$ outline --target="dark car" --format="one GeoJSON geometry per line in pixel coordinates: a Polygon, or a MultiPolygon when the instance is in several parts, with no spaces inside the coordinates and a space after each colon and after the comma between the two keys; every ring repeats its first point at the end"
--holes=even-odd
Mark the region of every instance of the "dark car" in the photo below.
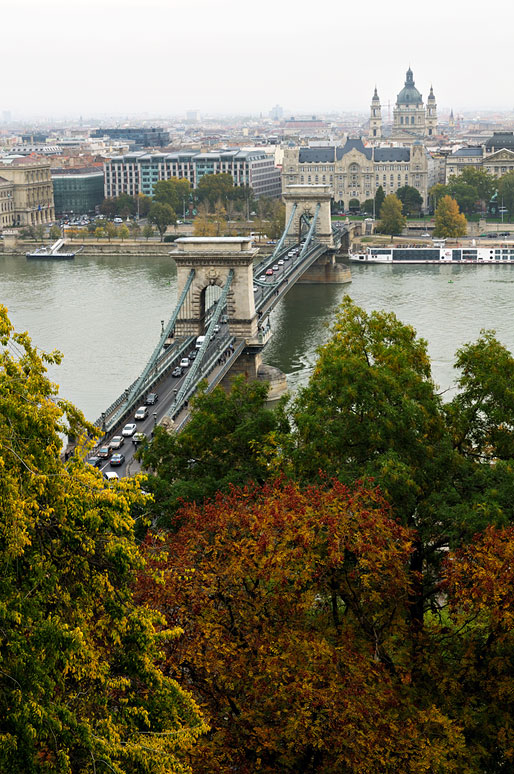
{"type": "Polygon", "coordinates": [[[114,454],[113,454],[110,460],[110,465],[113,466],[117,466],[121,465],[125,461],[125,457],[124,454],[120,453],[116,453],[114,454]]]}
{"type": "Polygon", "coordinates": [[[197,355],[197,351],[196,350],[192,350],[188,355],[189,360],[194,361],[197,355]]]}
{"type": "Polygon", "coordinates": [[[147,405],[153,405],[157,402],[158,398],[158,397],[157,393],[152,392],[154,393],[149,393],[145,401],[146,406],[147,405]]]}
{"type": "Polygon", "coordinates": [[[87,459],[88,464],[92,465],[94,467],[98,468],[102,466],[104,462],[104,459],[100,458],[101,457],[95,455],[87,459]]]}
{"type": "Polygon", "coordinates": [[[105,459],[109,458],[111,454],[111,450],[110,446],[103,446],[99,448],[97,452],[97,456],[103,459],[105,459]]]}
{"type": "Polygon", "coordinates": [[[182,367],[178,366],[173,370],[171,375],[174,377],[178,377],[182,376],[182,372],[183,374],[182,367]]]}

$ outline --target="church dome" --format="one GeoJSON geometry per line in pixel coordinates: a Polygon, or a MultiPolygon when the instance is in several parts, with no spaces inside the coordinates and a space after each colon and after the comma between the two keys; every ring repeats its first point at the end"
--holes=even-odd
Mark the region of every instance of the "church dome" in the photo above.
{"type": "Polygon", "coordinates": [[[406,79],[404,87],[397,96],[397,105],[405,105],[410,106],[422,103],[422,96],[415,86],[414,83],[412,70],[409,68],[406,75],[406,79]]]}

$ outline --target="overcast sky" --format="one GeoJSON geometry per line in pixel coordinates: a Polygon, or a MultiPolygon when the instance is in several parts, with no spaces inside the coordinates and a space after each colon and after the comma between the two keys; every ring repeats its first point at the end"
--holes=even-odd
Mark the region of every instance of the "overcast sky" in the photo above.
{"type": "Polygon", "coordinates": [[[514,106],[514,68],[512,50],[514,1],[498,0],[489,8],[488,3],[459,0],[358,2],[346,0],[156,0],[0,0],[0,17],[2,22],[0,112],[10,109],[13,119],[35,116],[178,115],[197,108],[201,113],[266,114],[277,102],[290,114],[368,110],[375,83],[383,106],[393,105],[410,63],[417,86],[425,101],[432,83],[439,110],[512,110],[514,106]]]}

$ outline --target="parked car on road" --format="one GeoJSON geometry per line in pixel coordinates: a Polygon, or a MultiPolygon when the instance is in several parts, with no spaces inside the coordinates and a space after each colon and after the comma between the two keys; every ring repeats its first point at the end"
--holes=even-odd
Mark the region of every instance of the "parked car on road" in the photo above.
{"type": "Polygon", "coordinates": [[[127,437],[129,437],[133,435],[136,431],[137,427],[135,423],[128,423],[123,427],[122,432],[122,436],[127,437]]]}

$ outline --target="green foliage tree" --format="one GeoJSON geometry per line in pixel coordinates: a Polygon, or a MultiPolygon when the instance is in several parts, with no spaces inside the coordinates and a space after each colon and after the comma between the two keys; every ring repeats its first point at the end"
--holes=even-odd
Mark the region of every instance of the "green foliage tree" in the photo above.
{"type": "Polygon", "coordinates": [[[375,217],[380,218],[381,209],[383,202],[385,198],[385,193],[382,186],[379,186],[376,191],[375,198],[375,217]]]}
{"type": "Polygon", "coordinates": [[[420,214],[423,201],[422,197],[418,190],[412,186],[406,185],[396,190],[396,195],[402,203],[404,213],[411,215],[420,214]]]}
{"type": "Polygon", "coordinates": [[[60,238],[61,236],[61,230],[59,226],[55,224],[51,226],[49,231],[49,235],[51,239],[56,240],[60,238]]]}
{"type": "Polygon", "coordinates": [[[429,188],[429,199],[431,210],[435,212],[438,203],[443,197],[448,195],[448,189],[446,185],[438,183],[429,188]]]}
{"type": "Polygon", "coordinates": [[[227,173],[221,173],[219,174],[208,174],[203,176],[199,182],[196,191],[196,196],[199,201],[207,204],[212,210],[217,202],[221,201],[222,205],[226,207],[227,200],[234,190],[234,185],[232,176],[227,173]]]}
{"type": "Polygon", "coordinates": [[[361,211],[367,215],[372,215],[374,210],[374,200],[372,199],[366,199],[361,205],[361,211]]]}
{"type": "Polygon", "coordinates": [[[406,218],[402,213],[402,203],[395,194],[390,194],[385,197],[380,209],[380,220],[378,227],[380,232],[391,235],[400,234],[406,224],[406,218]]]}
{"type": "Polygon", "coordinates": [[[181,500],[198,500],[250,480],[264,481],[268,474],[268,466],[273,456],[275,435],[287,431],[287,424],[281,407],[273,411],[266,407],[268,386],[262,383],[245,381],[242,376],[235,379],[228,394],[219,386],[209,394],[202,387],[191,402],[191,420],[179,435],[157,427],[151,445],[142,449],[141,456],[144,467],[152,471],[147,486],[155,495],[155,506],[150,506],[154,522],[169,525],[181,500]]]}
{"type": "Polygon", "coordinates": [[[104,227],[100,226],[99,226],[95,228],[94,232],[94,236],[95,236],[97,240],[106,236],[106,232],[104,227]]]}
{"type": "Polygon", "coordinates": [[[129,226],[130,232],[132,236],[134,239],[138,237],[141,233],[141,228],[138,222],[132,221],[129,226]]]}
{"type": "Polygon", "coordinates": [[[283,232],[285,227],[285,204],[278,200],[274,200],[271,217],[267,227],[268,231],[267,232],[270,239],[279,239],[283,232]]]}
{"type": "Polygon", "coordinates": [[[358,211],[360,208],[360,203],[358,199],[357,198],[353,198],[349,200],[349,210],[350,212],[354,211],[358,211]]]}
{"type": "Polygon", "coordinates": [[[150,208],[148,216],[148,220],[156,226],[159,232],[161,240],[162,241],[164,235],[169,225],[176,224],[177,218],[174,210],[167,204],[162,204],[158,202],[154,202],[150,208]]]}
{"type": "Polygon", "coordinates": [[[498,201],[503,203],[503,204],[508,210],[511,217],[514,215],[514,172],[509,172],[501,177],[498,181],[498,201]]]}
{"type": "Polygon", "coordinates": [[[154,187],[153,196],[154,202],[168,205],[173,209],[175,213],[183,213],[184,207],[188,206],[191,189],[189,181],[184,178],[172,178],[157,182],[154,187]]]}
{"type": "Polygon", "coordinates": [[[479,198],[478,191],[476,187],[461,180],[461,176],[457,177],[452,176],[448,182],[447,189],[448,195],[456,201],[460,210],[469,214],[475,211],[479,198]]]}
{"type": "Polygon", "coordinates": [[[82,447],[65,463],[61,458],[61,434],[77,437],[96,432],[77,409],[57,396],[58,389],[46,377],[46,365],[60,363],[60,353],[39,354],[26,333],[15,334],[4,307],[0,307],[0,555],[2,567],[0,582],[0,770],[5,774],[67,774],[106,771],[135,774],[191,771],[183,757],[204,727],[193,700],[160,669],[162,641],[174,634],[167,629],[161,616],[134,601],[133,586],[137,572],[143,568],[134,535],[130,509],[144,500],[138,479],[127,479],[113,486],[106,483],[99,472],[84,462],[82,447]]]}
{"type": "Polygon", "coordinates": [[[470,166],[465,168],[457,179],[462,182],[471,185],[476,189],[478,197],[484,209],[497,189],[497,179],[485,170],[470,166]]]}
{"type": "Polygon", "coordinates": [[[136,198],[136,213],[138,213],[141,218],[147,217],[150,208],[152,203],[152,198],[143,194],[138,194],[136,198]]]}
{"type": "Polygon", "coordinates": [[[45,228],[42,224],[38,224],[38,225],[34,227],[34,235],[37,240],[43,240],[45,235],[45,228]]]}
{"type": "Polygon", "coordinates": [[[117,205],[115,197],[106,197],[102,202],[99,207],[101,214],[110,219],[114,218],[117,214],[117,205]]]}
{"type": "Polygon", "coordinates": [[[153,236],[154,232],[154,230],[151,224],[146,224],[143,228],[143,237],[147,240],[153,236]]]}
{"type": "Polygon", "coordinates": [[[453,238],[463,236],[467,233],[467,222],[464,214],[460,213],[457,201],[447,194],[441,198],[438,202],[435,214],[435,225],[433,233],[435,237],[448,238],[453,238]]]}

